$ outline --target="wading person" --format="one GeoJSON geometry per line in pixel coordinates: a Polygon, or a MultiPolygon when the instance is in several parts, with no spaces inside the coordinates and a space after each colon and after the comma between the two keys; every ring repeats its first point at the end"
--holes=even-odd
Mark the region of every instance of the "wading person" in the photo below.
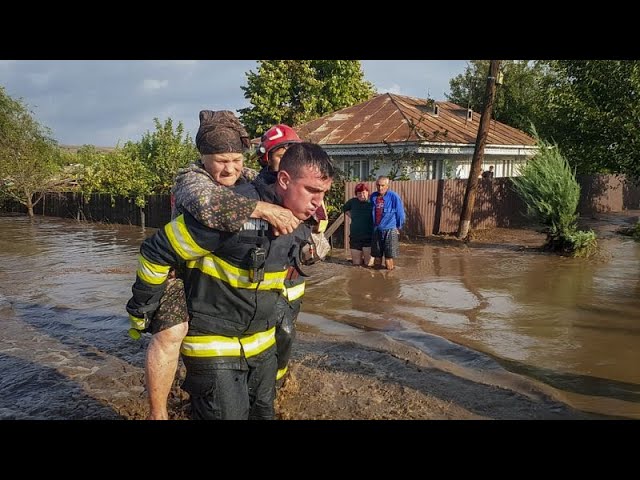
{"type": "Polygon", "coordinates": [[[402,201],[398,195],[389,189],[390,178],[383,176],[379,176],[376,182],[376,187],[377,191],[372,194],[371,201],[373,208],[372,216],[373,220],[374,228],[372,240],[372,255],[374,258],[374,268],[382,268],[382,258],[384,255],[385,261],[385,265],[388,270],[394,270],[394,260],[399,254],[399,231],[403,226],[405,219],[405,214],[402,201]]]}
{"type": "MultiPolygon", "coordinates": [[[[299,275],[296,270],[292,270],[285,281],[285,296],[289,301],[289,308],[285,308],[280,320],[276,328],[276,340],[278,365],[277,378],[277,386],[281,386],[285,381],[288,370],[288,363],[291,355],[293,343],[295,339],[297,317],[300,311],[305,288],[304,276],[299,275]]],[[[302,141],[290,126],[283,124],[279,124],[270,128],[262,135],[260,144],[257,149],[260,163],[263,167],[256,181],[260,181],[269,184],[275,183],[280,166],[280,162],[287,149],[292,145],[302,141]]],[[[316,249],[316,257],[323,260],[331,248],[323,234],[328,224],[324,201],[306,222],[311,228],[312,241],[316,249]]]]}
{"type": "MultiPolygon", "coordinates": [[[[211,228],[232,232],[239,231],[243,224],[251,218],[260,218],[269,222],[277,235],[290,233],[301,223],[291,212],[277,205],[249,198],[235,193],[229,188],[240,182],[250,181],[257,175],[255,171],[243,167],[243,154],[249,146],[249,135],[232,112],[202,110],[200,114],[200,126],[196,139],[196,145],[201,155],[200,160],[178,172],[173,190],[176,210],[180,213],[187,211],[203,224],[211,228]]],[[[168,419],[167,401],[177,370],[180,345],[188,329],[188,315],[182,279],[172,274],[158,308],[147,326],[134,317],[132,321],[134,328],[148,329],[153,335],[148,348],[145,365],[145,380],[150,406],[149,419],[168,419]]]]}
{"type": "Polygon", "coordinates": [[[355,196],[347,201],[343,206],[342,210],[351,220],[349,235],[349,241],[352,263],[355,267],[362,265],[366,267],[372,266],[371,246],[373,230],[373,225],[372,212],[373,206],[369,199],[369,191],[366,183],[358,183],[355,188],[355,196]]]}
{"type": "MultiPolygon", "coordinates": [[[[301,225],[291,234],[276,236],[271,233],[266,222],[259,220],[247,222],[237,234],[207,228],[186,212],[141,244],[140,266],[127,309],[132,316],[139,317],[154,310],[164,289],[169,269],[186,262],[184,278],[190,319],[189,333],[183,342],[181,350],[187,370],[187,377],[183,386],[191,395],[193,419],[269,419],[274,417],[275,380],[277,367],[275,351],[275,326],[280,306],[289,303],[282,294],[285,280],[291,268],[299,269],[308,234],[306,225],[301,225]]],[[[238,186],[235,191],[251,198],[278,203],[291,210],[298,219],[305,220],[312,215],[321,203],[332,182],[333,166],[326,152],[315,144],[301,143],[290,147],[283,157],[276,183],[268,187],[260,182],[238,186]]]]}

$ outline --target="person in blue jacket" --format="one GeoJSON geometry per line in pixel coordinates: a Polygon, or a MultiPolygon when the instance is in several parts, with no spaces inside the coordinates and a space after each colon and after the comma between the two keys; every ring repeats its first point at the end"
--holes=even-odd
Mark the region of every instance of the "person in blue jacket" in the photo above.
{"type": "Polygon", "coordinates": [[[394,260],[399,254],[399,230],[403,227],[405,219],[405,215],[403,203],[398,194],[389,189],[390,178],[383,176],[378,176],[376,183],[376,187],[377,191],[373,193],[370,200],[373,205],[373,222],[374,228],[372,240],[371,253],[374,258],[374,268],[378,269],[382,268],[382,258],[384,255],[387,270],[394,270],[394,260]]]}

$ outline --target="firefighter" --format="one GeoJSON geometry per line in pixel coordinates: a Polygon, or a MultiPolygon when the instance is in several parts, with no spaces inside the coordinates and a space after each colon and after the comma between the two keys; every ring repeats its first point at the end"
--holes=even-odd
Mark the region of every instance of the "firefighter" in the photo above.
{"type": "MultiPolygon", "coordinates": [[[[239,181],[244,182],[253,180],[258,172],[242,167],[241,155],[249,145],[249,135],[232,112],[203,110],[199,113],[200,125],[196,139],[196,145],[201,155],[201,159],[178,172],[173,190],[176,213],[188,212],[203,224],[211,228],[232,232],[238,231],[249,218],[262,218],[271,224],[276,233],[286,234],[292,232],[300,222],[291,212],[276,205],[248,198],[235,193],[229,188],[239,181]],[[221,153],[236,153],[237,162],[220,163],[212,161],[212,156],[221,153]]],[[[130,335],[139,337],[139,332],[148,330],[153,334],[147,350],[145,365],[145,380],[150,406],[149,419],[168,419],[167,399],[174,381],[178,363],[180,345],[188,329],[188,316],[182,279],[171,275],[158,309],[152,317],[148,326],[133,319],[130,335]]]]}
{"type": "MultiPolygon", "coordinates": [[[[281,321],[277,326],[276,331],[277,357],[278,361],[277,384],[278,388],[283,385],[288,371],[288,364],[291,354],[292,346],[295,339],[297,317],[299,313],[305,289],[305,283],[304,276],[300,275],[297,270],[292,270],[285,281],[286,295],[289,301],[289,308],[285,308],[281,321]]],[[[274,183],[279,170],[282,157],[290,146],[302,141],[297,134],[294,129],[284,124],[279,124],[270,128],[262,135],[260,144],[257,149],[259,162],[263,167],[258,177],[258,181],[262,181],[267,184],[274,183]]],[[[323,234],[326,229],[328,221],[324,201],[307,222],[312,228],[313,241],[315,248],[324,250],[315,253],[316,258],[322,258],[326,257],[328,243],[323,234]]]]}
{"type": "MultiPolygon", "coordinates": [[[[291,234],[275,236],[262,219],[246,222],[238,234],[207,228],[187,212],[143,242],[136,282],[127,309],[134,318],[143,318],[153,313],[164,290],[169,269],[186,261],[185,286],[190,319],[189,333],[184,339],[181,350],[187,370],[187,377],[183,386],[191,395],[193,419],[270,419],[274,417],[275,382],[277,367],[275,347],[275,326],[280,306],[287,303],[283,296],[284,282],[292,268],[300,270],[301,248],[306,242],[308,226],[302,224],[291,234]]],[[[334,171],[328,155],[317,144],[301,143],[291,147],[283,157],[276,183],[269,186],[259,182],[238,186],[236,191],[248,197],[274,203],[278,200],[300,220],[305,220],[316,211],[330,187],[334,171]]]]}

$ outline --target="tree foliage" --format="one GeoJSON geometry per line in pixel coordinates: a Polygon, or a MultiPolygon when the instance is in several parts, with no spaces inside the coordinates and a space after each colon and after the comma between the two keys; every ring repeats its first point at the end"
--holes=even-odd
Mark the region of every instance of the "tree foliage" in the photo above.
{"type": "Polygon", "coordinates": [[[151,175],[151,185],[155,193],[169,193],[178,169],[196,160],[199,156],[194,143],[189,134],[185,132],[183,124],[179,122],[174,131],[173,122],[170,117],[162,123],[154,117],[155,131],[151,132],[147,131],[139,142],[127,142],[123,149],[124,153],[131,157],[131,161],[139,161],[144,164],[151,175]]]}
{"type": "Polygon", "coordinates": [[[93,147],[87,146],[78,152],[78,160],[84,164],[80,182],[82,192],[87,194],[96,193],[101,193],[132,198],[139,207],[143,207],[145,203],[145,196],[153,193],[154,176],[137,155],[133,155],[125,148],[118,148],[112,152],[100,152],[93,147]]]}
{"type": "MultiPolygon", "coordinates": [[[[534,124],[542,138],[558,145],[571,165],[581,174],[606,173],[625,174],[640,183],[640,60],[555,60],[551,61],[505,61],[503,65],[504,81],[497,91],[494,117],[503,123],[527,131],[530,123],[534,124]]],[[[471,61],[465,72],[450,81],[451,94],[446,97],[451,101],[480,111],[482,107],[482,95],[487,60],[471,61]]]]}
{"type": "Polygon", "coordinates": [[[275,124],[284,123],[293,126],[298,125],[339,109],[347,107],[369,99],[376,93],[370,82],[364,80],[364,75],[359,61],[347,60],[269,60],[258,62],[257,72],[249,71],[247,75],[247,86],[242,86],[245,98],[251,103],[250,107],[240,109],[240,119],[252,136],[258,136],[275,124]]]}
{"type": "Polygon", "coordinates": [[[550,70],[551,79],[546,97],[546,116],[539,126],[541,136],[553,139],[561,148],[578,173],[621,173],[640,180],[640,60],[583,60],[573,61],[563,60],[546,62],[550,70]]]}
{"type": "MultiPolygon", "coordinates": [[[[493,118],[501,122],[524,131],[528,131],[531,124],[537,125],[540,121],[542,115],[546,115],[545,108],[545,93],[548,87],[549,70],[547,65],[541,62],[522,60],[507,60],[501,62],[502,84],[497,86],[493,112],[493,118]]],[[[448,100],[462,106],[467,106],[477,112],[481,112],[483,107],[489,60],[472,60],[463,73],[450,80],[450,94],[446,95],[448,100]]]]}
{"type": "Polygon", "coordinates": [[[133,198],[138,206],[143,207],[145,203],[144,196],[154,193],[169,193],[178,169],[198,158],[198,153],[192,140],[180,122],[174,130],[173,121],[169,117],[163,124],[155,117],[155,132],[146,132],[139,142],[130,141],[111,152],[100,151],[93,146],[85,145],[76,154],[75,161],[83,165],[79,181],[83,193],[102,193],[133,198]]]}
{"type": "Polygon", "coordinates": [[[0,187],[4,195],[16,200],[27,207],[29,216],[33,216],[33,207],[42,199],[43,193],[54,185],[58,180],[54,175],[61,170],[59,150],[56,143],[50,136],[50,131],[36,121],[32,114],[21,100],[12,99],[0,86],[0,187]]]}

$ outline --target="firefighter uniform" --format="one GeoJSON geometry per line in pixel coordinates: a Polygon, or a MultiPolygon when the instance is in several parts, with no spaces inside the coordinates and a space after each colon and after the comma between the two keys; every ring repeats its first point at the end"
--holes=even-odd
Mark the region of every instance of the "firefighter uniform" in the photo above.
{"type": "MultiPolygon", "coordinates": [[[[290,235],[273,236],[267,223],[258,219],[250,219],[237,234],[207,228],[188,213],[184,213],[144,242],[141,247],[140,264],[132,298],[127,305],[127,311],[136,318],[148,315],[156,308],[164,287],[168,268],[186,261],[185,288],[190,320],[189,332],[183,341],[181,352],[188,374],[182,387],[191,394],[193,419],[270,419],[274,417],[275,379],[277,369],[275,327],[289,303],[285,295],[285,282],[293,264],[299,265],[299,249],[310,234],[309,227],[303,224],[290,235]]],[[[248,184],[235,189],[239,194],[278,204],[272,187],[248,184]]]]}

